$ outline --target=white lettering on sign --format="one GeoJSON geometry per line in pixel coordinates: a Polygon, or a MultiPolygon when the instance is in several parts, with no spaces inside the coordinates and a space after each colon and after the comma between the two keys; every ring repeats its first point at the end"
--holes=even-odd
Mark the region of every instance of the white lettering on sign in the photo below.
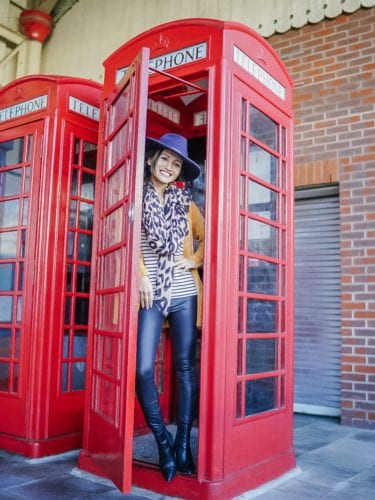
{"type": "Polygon", "coordinates": [[[163,103],[159,101],[155,101],[149,98],[148,101],[148,109],[149,109],[171,121],[177,124],[180,124],[180,112],[170,106],[163,103]]]}
{"type": "Polygon", "coordinates": [[[69,95],[69,110],[80,114],[94,120],[99,121],[99,108],[89,104],[79,99],[69,95]]]}
{"type": "Polygon", "coordinates": [[[13,119],[35,112],[40,111],[46,108],[48,102],[48,98],[47,94],[16,104],[6,108],[0,109],[0,122],[4,122],[8,120],[13,119]]]}
{"type": "MultiPolygon", "coordinates": [[[[207,57],[207,42],[201,42],[201,43],[187,47],[150,59],[150,67],[158,70],[165,71],[170,69],[203,59],[207,57]]],[[[117,70],[116,79],[116,83],[118,83],[126,72],[129,67],[125,67],[117,70]]]]}
{"type": "Polygon", "coordinates": [[[193,122],[194,126],[199,126],[208,124],[207,123],[207,111],[202,111],[194,113],[193,122]]]}
{"type": "Polygon", "coordinates": [[[234,61],[246,71],[259,81],[270,90],[279,97],[285,101],[285,87],[282,85],[266,71],[242,51],[238,47],[234,46],[234,61]]]}

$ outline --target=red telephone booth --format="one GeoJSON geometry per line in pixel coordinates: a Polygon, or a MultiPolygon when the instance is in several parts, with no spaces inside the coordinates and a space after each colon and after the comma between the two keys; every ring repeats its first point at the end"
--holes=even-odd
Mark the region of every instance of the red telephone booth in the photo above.
{"type": "MultiPolygon", "coordinates": [[[[294,467],[295,462],[292,441],[292,349],[293,339],[292,268],[293,208],[292,163],[292,83],[282,62],[264,39],[243,24],[206,19],[188,19],[162,25],[143,33],[122,46],[106,60],[96,189],[100,194],[95,214],[97,231],[94,236],[93,282],[89,323],[89,379],[83,448],[79,461],[80,467],[113,480],[123,492],[129,491],[131,483],[170,495],[185,498],[230,498],[276,477],[294,467]],[[135,399],[134,382],[138,293],[138,266],[145,135],[156,137],[165,132],[181,133],[190,139],[190,154],[202,164],[203,173],[191,188],[205,215],[206,239],[203,278],[203,323],[198,357],[200,370],[199,401],[195,428],[197,473],[193,477],[179,474],[169,483],[165,482],[156,464],[136,452],[138,440],[146,438],[135,399]]],[[[161,346],[155,372],[167,421],[174,423],[174,397],[167,334],[161,346]]]]}
{"type": "Polygon", "coordinates": [[[19,79],[0,90],[0,409],[0,447],[30,457],[38,457],[80,447],[82,437],[91,249],[95,175],[101,86],[82,79],[38,75],[19,79]]]}

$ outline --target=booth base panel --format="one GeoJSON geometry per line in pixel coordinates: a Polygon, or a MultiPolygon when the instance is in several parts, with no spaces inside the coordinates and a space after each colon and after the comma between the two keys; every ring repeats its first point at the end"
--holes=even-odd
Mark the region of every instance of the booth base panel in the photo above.
{"type": "Polygon", "coordinates": [[[155,492],[188,500],[218,500],[230,500],[234,497],[242,494],[247,491],[252,490],[262,485],[279,477],[295,468],[295,457],[294,450],[292,449],[281,455],[273,457],[266,461],[249,467],[219,481],[198,481],[197,476],[190,476],[179,474],[169,483],[165,481],[160,472],[159,468],[152,465],[139,462],[133,462],[133,476],[132,481],[133,485],[146,489],[150,489],[155,492]]]}
{"type": "Polygon", "coordinates": [[[41,458],[47,456],[54,455],[81,448],[82,446],[82,433],[77,433],[55,437],[44,440],[33,440],[0,433],[0,449],[13,453],[19,454],[27,458],[41,458]]]}

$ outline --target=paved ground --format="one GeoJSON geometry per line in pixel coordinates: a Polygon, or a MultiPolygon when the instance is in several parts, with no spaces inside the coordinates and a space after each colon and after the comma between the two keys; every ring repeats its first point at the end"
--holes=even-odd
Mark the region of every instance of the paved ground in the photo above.
{"type": "MultiPolygon", "coordinates": [[[[337,419],[295,415],[295,447],[297,459],[297,469],[280,479],[240,496],[237,500],[245,500],[255,498],[262,500],[297,500],[310,499],[375,500],[375,431],[362,430],[339,425],[337,419]]],[[[154,493],[136,488],[128,495],[123,495],[108,481],[100,481],[95,477],[81,472],[76,468],[77,452],[72,452],[48,459],[30,460],[0,451],[0,500],[12,499],[43,500],[62,499],[77,500],[96,499],[153,500],[166,498],[154,493]]]]}

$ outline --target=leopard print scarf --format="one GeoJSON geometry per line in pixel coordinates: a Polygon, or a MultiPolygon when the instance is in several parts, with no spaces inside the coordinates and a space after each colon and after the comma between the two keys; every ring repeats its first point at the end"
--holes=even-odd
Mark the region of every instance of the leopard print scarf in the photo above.
{"type": "Polygon", "coordinates": [[[154,291],[154,299],[158,301],[165,317],[168,313],[168,308],[170,304],[173,279],[174,260],[182,245],[188,230],[187,212],[190,201],[188,194],[174,185],[170,185],[165,192],[164,205],[162,204],[154,186],[150,181],[144,184],[143,197],[142,224],[150,247],[155,251],[158,256],[158,264],[155,288],[154,291]]]}

